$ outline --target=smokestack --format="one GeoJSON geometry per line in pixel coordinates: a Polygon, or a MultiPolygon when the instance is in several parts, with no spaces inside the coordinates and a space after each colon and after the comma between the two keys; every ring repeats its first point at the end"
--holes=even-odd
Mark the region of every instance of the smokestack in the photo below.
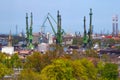
{"type": "Polygon", "coordinates": [[[112,28],[113,32],[112,30],[112,36],[115,36],[115,16],[113,16],[112,19],[112,24],[113,30],[112,28]]]}
{"type": "Polygon", "coordinates": [[[117,37],[119,33],[118,26],[118,15],[116,15],[116,35],[117,37]]]}

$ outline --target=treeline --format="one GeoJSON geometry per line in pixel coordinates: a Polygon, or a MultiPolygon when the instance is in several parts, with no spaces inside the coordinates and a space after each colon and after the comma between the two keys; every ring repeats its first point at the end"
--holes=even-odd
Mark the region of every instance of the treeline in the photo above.
{"type": "Polygon", "coordinates": [[[66,54],[61,50],[63,49],[57,49],[53,51],[49,51],[45,53],[47,54],[42,54],[38,52],[33,52],[32,55],[27,56],[25,60],[23,62],[23,60],[19,58],[17,53],[9,57],[10,56],[3,53],[0,53],[0,78],[3,79],[5,75],[9,75],[14,74],[13,69],[14,68],[19,68],[23,69],[17,77],[13,77],[12,80],[118,80],[118,65],[113,63],[108,62],[107,60],[105,61],[104,62],[99,59],[99,55],[98,57],[97,54],[94,50],[89,50],[84,53],[78,53],[75,51],[74,50],[72,54],[66,54]]]}

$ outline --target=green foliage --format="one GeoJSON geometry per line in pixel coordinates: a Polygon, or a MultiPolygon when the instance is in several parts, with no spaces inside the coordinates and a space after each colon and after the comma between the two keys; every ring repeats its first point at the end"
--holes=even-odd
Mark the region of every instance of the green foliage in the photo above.
{"type": "Polygon", "coordinates": [[[5,60],[7,56],[5,53],[1,53],[0,51],[0,63],[1,63],[5,64],[5,60]]]}
{"type": "Polygon", "coordinates": [[[101,74],[102,76],[103,77],[108,79],[109,80],[118,80],[118,65],[116,64],[110,63],[106,63],[104,66],[104,67],[101,74]]]}
{"type": "Polygon", "coordinates": [[[42,55],[38,52],[34,52],[33,54],[27,57],[25,65],[25,68],[30,68],[36,70],[34,71],[40,72],[43,66],[42,63],[42,55]]]}
{"type": "Polygon", "coordinates": [[[42,80],[75,80],[75,78],[73,78],[72,72],[73,70],[71,66],[71,65],[70,61],[61,59],[57,59],[59,60],[54,60],[52,64],[48,66],[47,66],[42,70],[41,75],[42,80]]]}
{"type": "Polygon", "coordinates": [[[72,61],[64,59],[56,59],[58,60],[54,60],[52,64],[47,66],[42,70],[41,75],[42,80],[99,80],[99,78],[97,76],[97,70],[93,64],[93,63],[89,61],[86,59],[72,61]]]}
{"type": "Polygon", "coordinates": [[[76,45],[82,45],[83,43],[83,38],[79,37],[75,37],[73,40],[73,43],[71,44],[76,45]]]}
{"type": "Polygon", "coordinates": [[[118,65],[116,64],[111,63],[107,63],[99,62],[97,66],[98,74],[100,78],[104,80],[104,79],[109,80],[118,80],[118,65]]]}
{"type": "MultiPolygon", "coordinates": [[[[73,54],[69,54],[69,55],[67,54],[63,56],[61,56],[59,55],[59,51],[57,50],[53,51],[49,51],[45,54],[40,54],[39,52],[35,52],[30,56],[27,57],[25,65],[27,69],[31,69],[33,72],[38,73],[36,72],[40,73],[40,78],[43,80],[117,80],[118,75],[117,74],[117,68],[113,67],[113,66],[109,66],[109,68],[105,65],[109,65],[107,63],[97,62],[96,65],[92,63],[94,62],[87,59],[77,57],[79,56],[76,51],[73,51],[73,54]],[[109,75],[112,76],[113,79],[109,79],[108,74],[109,75]],[[108,75],[106,75],[107,73],[108,75]],[[113,71],[112,69],[113,68],[113,71]]],[[[88,50],[87,52],[86,50],[87,58],[92,57],[90,58],[95,58],[99,57],[95,55],[98,54],[93,50],[88,50]]]]}
{"type": "Polygon", "coordinates": [[[89,79],[93,80],[97,80],[97,70],[93,64],[93,63],[86,59],[83,59],[80,61],[83,66],[84,66],[86,75],[88,78],[89,79]]]}
{"type": "Polygon", "coordinates": [[[103,54],[101,58],[102,61],[106,62],[110,62],[110,56],[107,54],[103,54]]]}
{"type": "Polygon", "coordinates": [[[81,64],[80,60],[76,60],[72,62],[73,74],[74,77],[78,80],[88,80],[88,77],[86,72],[86,68],[81,64]]]}
{"type": "Polygon", "coordinates": [[[4,64],[0,63],[0,79],[4,77],[4,76],[12,73],[12,69],[11,68],[7,68],[4,64]]]}
{"type": "Polygon", "coordinates": [[[22,67],[22,63],[17,53],[16,53],[12,55],[10,59],[10,63],[12,68],[18,68],[22,67]]]}
{"type": "Polygon", "coordinates": [[[57,46],[54,51],[48,51],[44,54],[42,54],[39,52],[33,52],[32,55],[31,55],[26,58],[25,67],[26,68],[31,68],[38,72],[42,72],[40,71],[46,66],[52,63],[50,62],[54,59],[56,59],[60,57],[63,53],[63,48],[59,46],[57,46]]]}
{"type": "Polygon", "coordinates": [[[73,45],[77,44],[77,40],[78,39],[74,38],[72,43],[73,45]]]}
{"type": "Polygon", "coordinates": [[[87,57],[93,57],[98,58],[98,55],[96,51],[92,49],[89,49],[85,51],[87,57]]]}
{"type": "Polygon", "coordinates": [[[22,71],[19,76],[17,80],[42,80],[40,78],[40,74],[35,72],[30,69],[26,69],[22,71]]]}

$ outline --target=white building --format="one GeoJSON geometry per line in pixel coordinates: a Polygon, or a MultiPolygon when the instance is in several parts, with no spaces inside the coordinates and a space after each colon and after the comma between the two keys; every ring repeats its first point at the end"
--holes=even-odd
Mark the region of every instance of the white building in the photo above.
{"type": "Polygon", "coordinates": [[[5,46],[4,48],[3,46],[1,52],[4,53],[11,55],[14,54],[14,47],[9,47],[5,46]]]}

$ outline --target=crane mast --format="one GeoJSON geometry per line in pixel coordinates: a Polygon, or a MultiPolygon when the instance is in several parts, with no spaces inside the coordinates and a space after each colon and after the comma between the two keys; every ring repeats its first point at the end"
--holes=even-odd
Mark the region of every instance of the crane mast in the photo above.
{"type": "Polygon", "coordinates": [[[88,41],[88,39],[86,31],[86,17],[84,15],[84,21],[83,19],[84,23],[84,35],[83,40],[84,46],[82,47],[86,48],[88,41]]]}
{"type": "Polygon", "coordinates": [[[87,35],[86,30],[86,17],[84,15],[84,30],[83,43],[84,43],[83,47],[86,48],[86,47],[90,49],[91,49],[93,45],[92,40],[92,34],[93,30],[92,23],[92,18],[93,12],[92,14],[92,9],[90,9],[90,14],[89,12],[90,17],[90,21],[88,33],[87,35]]]}
{"type": "Polygon", "coordinates": [[[29,40],[29,35],[28,22],[28,13],[26,13],[26,44],[28,44],[29,40]]]}
{"type": "Polygon", "coordinates": [[[56,38],[57,36],[56,43],[56,44],[61,45],[62,43],[62,38],[61,25],[61,15],[60,15],[58,10],[57,17],[57,34],[56,38]]]}
{"type": "Polygon", "coordinates": [[[92,18],[93,12],[92,14],[92,9],[90,9],[90,14],[89,12],[90,18],[90,22],[88,34],[88,44],[89,48],[91,48],[93,44],[92,43],[92,18]]]}
{"type": "Polygon", "coordinates": [[[26,13],[26,33],[27,37],[26,38],[27,46],[29,49],[33,49],[34,47],[32,43],[33,38],[32,34],[32,30],[33,20],[33,16],[31,11],[31,18],[30,29],[28,26],[28,13],[26,13]]]}
{"type": "Polygon", "coordinates": [[[62,35],[64,32],[61,28],[61,15],[59,14],[59,10],[57,13],[57,23],[55,20],[50,14],[51,13],[48,13],[46,18],[43,24],[42,24],[44,27],[45,22],[48,20],[53,31],[56,38],[56,44],[61,45],[62,43],[62,35]],[[50,17],[57,25],[57,30],[56,32],[53,26],[51,20],[50,22],[50,17]]]}

